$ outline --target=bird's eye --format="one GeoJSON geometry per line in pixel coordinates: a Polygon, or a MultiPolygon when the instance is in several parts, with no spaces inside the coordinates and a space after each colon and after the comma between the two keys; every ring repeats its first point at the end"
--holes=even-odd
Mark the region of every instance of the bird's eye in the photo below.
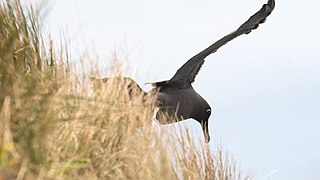
{"type": "Polygon", "coordinates": [[[211,109],[207,109],[207,113],[211,113],[211,109]]]}

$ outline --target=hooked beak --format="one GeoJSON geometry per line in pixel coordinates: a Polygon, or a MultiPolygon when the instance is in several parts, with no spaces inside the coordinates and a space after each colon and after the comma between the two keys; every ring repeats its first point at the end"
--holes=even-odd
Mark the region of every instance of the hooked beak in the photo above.
{"type": "Polygon", "coordinates": [[[201,124],[205,140],[206,143],[209,143],[210,139],[209,131],[208,126],[208,121],[202,121],[201,124]]]}

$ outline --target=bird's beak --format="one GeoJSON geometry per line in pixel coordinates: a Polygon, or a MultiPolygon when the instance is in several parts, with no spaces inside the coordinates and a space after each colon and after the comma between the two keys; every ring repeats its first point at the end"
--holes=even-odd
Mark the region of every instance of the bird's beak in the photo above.
{"type": "Polygon", "coordinates": [[[208,126],[208,121],[203,121],[201,124],[204,135],[205,141],[207,143],[209,143],[210,139],[209,131],[208,126]]]}

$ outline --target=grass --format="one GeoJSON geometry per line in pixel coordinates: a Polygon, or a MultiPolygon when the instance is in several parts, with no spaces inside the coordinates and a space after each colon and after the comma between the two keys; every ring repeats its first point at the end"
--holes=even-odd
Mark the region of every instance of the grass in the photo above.
{"type": "Polygon", "coordinates": [[[128,96],[128,92],[123,88],[125,82],[120,79],[101,88],[100,92],[93,93],[90,81],[83,79],[86,75],[74,69],[69,63],[67,48],[63,48],[56,52],[54,45],[49,35],[43,35],[39,11],[31,7],[26,10],[21,6],[20,1],[0,1],[0,148],[0,179],[149,179],[250,179],[250,176],[244,175],[237,168],[235,161],[230,158],[227,153],[219,149],[212,152],[207,146],[196,144],[192,138],[187,128],[181,128],[178,132],[168,133],[155,131],[151,122],[153,101],[152,96],[146,99],[138,93],[132,100],[128,96]]]}

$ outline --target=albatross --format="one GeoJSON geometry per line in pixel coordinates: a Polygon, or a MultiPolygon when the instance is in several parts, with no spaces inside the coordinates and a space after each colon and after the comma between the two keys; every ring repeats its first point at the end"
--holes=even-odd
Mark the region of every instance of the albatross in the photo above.
{"type": "MultiPolygon", "coordinates": [[[[267,4],[264,4],[260,10],[253,15],[233,32],[223,37],[191,58],[177,70],[174,76],[169,80],[151,83],[150,84],[155,88],[150,91],[155,97],[155,118],[161,125],[174,123],[180,121],[191,118],[200,123],[203,131],[205,142],[209,143],[210,139],[208,123],[212,110],[210,106],[205,99],[198,94],[194,89],[192,85],[204,62],[206,57],[215,52],[221,47],[237,37],[244,34],[249,34],[252,30],[257,29],[260,24],[264,23],[275,7],[275,0],[268,0],[267,4]]],[[[131,93],[133,87],[138,87],[138,90],[147,95],[148,93],[144,92],[135,81],[130,78],[126,77],[124,79],[128,81],[127,88],[130,96],[134,94],[131,93]]],[[[111,78],[96,79],[92,78],[93,81],[101,80],[106,83],[111,78]]]]}

